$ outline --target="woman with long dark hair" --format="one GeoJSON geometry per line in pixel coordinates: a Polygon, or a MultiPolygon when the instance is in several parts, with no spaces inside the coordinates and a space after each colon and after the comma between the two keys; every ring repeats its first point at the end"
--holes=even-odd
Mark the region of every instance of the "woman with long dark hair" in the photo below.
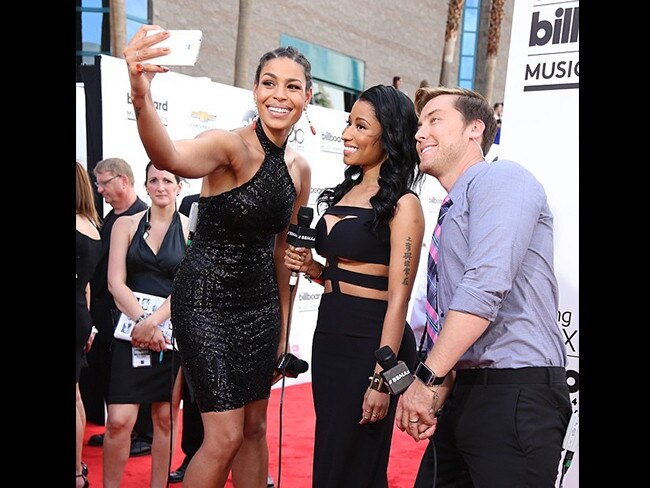
{"type": "Polygon", "coordinates": [[[406,323],[407,307],[417,270],[424,229],[424,219],[421,205],[412,187],[420,177],[414,136],[417,129],[417,120],[412,102],[405,94],[392,87],[377,85],[363,92],[352,108],[347,125],[343,132],[345,176],[340,184],[321,193],[317,202],[327,208],[317,224],[316,251],[327,260],[325,265],[315,261],[309,249],[290,247],[286,250],[285,265],[324,285],[313,342],[312,361],[312,383],[316,420],[313,472],[313,488],[387,488],[387,469],[397,398],[391,397],[379,374],[382,369],[375,361],[374,351],[387,344],[410,368],[415,364],[416,350],[413,332],[406,323]]]}

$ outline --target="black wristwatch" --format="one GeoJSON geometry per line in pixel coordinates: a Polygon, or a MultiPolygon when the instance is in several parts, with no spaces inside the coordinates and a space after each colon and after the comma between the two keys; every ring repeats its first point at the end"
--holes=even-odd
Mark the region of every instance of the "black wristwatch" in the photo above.
{"type": "Polygon", "coordinates": [[[444,382],[445,376],[439,377],[424,363],[420,362],[417,366],[414,373],[414,377],[420,380],[424,385],[429,387],[439,385],[444,382]]]}

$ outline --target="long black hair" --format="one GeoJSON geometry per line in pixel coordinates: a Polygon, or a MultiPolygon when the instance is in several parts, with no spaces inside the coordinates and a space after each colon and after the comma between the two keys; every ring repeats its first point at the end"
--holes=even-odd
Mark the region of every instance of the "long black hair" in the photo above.
{"type": "MultiPolygon", "coordinates": [[[[371,228],[375,231],[382,223],[388,223],[394,215],[397,202],[404,194],[423,178],[423,173],[419,169],[419,158],[417,153],[415,136],[418,122],[413,103],[407,95],[391,86],[377,85],[365,90],[358,98],[372,105],[375,115],[381,126],[381,143],[387,156],[380,169],[378,192],[369,201],[375,212],[371,228]]],[[[344,173],[344,181],[332,188],[325,189],[318,197],[318,206],[323,205],[327,207],[334,205],[353,187],[362,181],[363,175],[361,166],[349,166],[344,173]]]]}

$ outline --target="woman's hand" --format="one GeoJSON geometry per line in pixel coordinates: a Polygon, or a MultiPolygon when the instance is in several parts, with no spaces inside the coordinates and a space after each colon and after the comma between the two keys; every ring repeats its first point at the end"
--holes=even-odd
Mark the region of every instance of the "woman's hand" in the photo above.
{"type": "Polygon", "coordinates": [[[134,325],[131,335],[131,342],[134,347],[146,348],[149,347],[151,342],[155,336],[156,332],[158,329],[155,323],[154,325],[151,320],[147,318],[147,319],[141,321],[134,325]]]}
{"type": "Polygon", "coordinates": [[[143,25],[137,32],[129,42],[123,52],[124,58],[127,64],[131,88],[131,97],[141,97],[146,95],[150,89],[151,81],[156,73],[163,73],[169,71],[169,68],[145,62],[148,59],[164,55],[169,53],[170,49],[166,47],[151,47],[155,44],[169,37],[169,32],[156,25],[143,25]],[[151,30],[162,30],[162,32],[147,37],[147,32],[151,30]]]}
{"type": "Polygon", "coordinates": [[[313,262],[313,258],[311,249],[299,247],[295,247],[290,244],[285,252],[285,266],[292,271],[301,272],[309,272],[309,269],[313,262]]]}
{"type": "Polygon", "coordinates": [[[383,419],[387,415],[389,406],[390,398],[388,393],[384,393],[368,388],[366,391],[362,405],[362,417],[359,424],[373,423],[383,419]]]}
{"type": "Polygon", "coordinates": [[[157,352],[166,351],[167,349],[166,343],[162,331],[157,327],[153,334],[152,338],[147,347],[152,350],[157,352]]]}

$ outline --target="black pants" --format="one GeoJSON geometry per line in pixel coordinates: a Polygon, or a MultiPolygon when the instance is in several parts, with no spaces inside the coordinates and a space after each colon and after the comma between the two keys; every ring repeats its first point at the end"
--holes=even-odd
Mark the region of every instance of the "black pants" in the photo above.
{"type": "Polygon", "coordinates": [[[541,368],[463,370],[458,372],[455,386],[438,420],[437,428],[423,456],[414,488],[432,488],[436,469],[437,471],[435,488],[551,488],[555,485],[562,448],[562,443],[571,413],[571,408],[565,368],[541,368]],[[434,463],[434,450],[437,459],[434,463]]]}

